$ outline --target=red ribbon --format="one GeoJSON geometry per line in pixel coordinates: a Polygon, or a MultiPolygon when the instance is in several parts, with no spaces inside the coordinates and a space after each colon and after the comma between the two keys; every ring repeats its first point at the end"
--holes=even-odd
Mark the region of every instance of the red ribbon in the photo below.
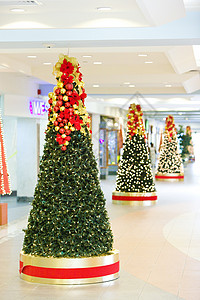
{"type": "Polygon", "coordinates": [[[119,261],[115,263],[108,265],[95,267],[81,268],[57,268],[39,267],[35,266],[27,265],[23,267],[23,262],[20,261],[20,273],[30,276],[43,278],[58,279],[78,279],[89,278],[100,277],[114,274],[118,272],[119,272],[119,261]]]}
{"type": "Polygon", "coordinates": [[[140,196],[142,197],[136,196],[119,196],[113,195],[112,198],[112,200],[128,201],[146,201],[150,200],[152,201],[157,200],[157,196],[140,196]]]}

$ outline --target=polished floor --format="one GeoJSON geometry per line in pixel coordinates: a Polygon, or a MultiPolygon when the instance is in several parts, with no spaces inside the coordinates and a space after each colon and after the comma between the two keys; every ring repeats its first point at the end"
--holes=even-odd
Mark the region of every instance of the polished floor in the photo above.
{"type": "Polygon", "coordinates": [[[19,252],[22,246],[23,236],[22,229],[26,227],[27,217],[30,206],[24,203],[18,204],[15,198],[4,198],[0,200],[8,202],[9,225],[0,227],[0,300],[7,300],[68,299],[85,300],[106,299],[113,300],[135,299],[146,300],[173,300],[177,299],[194,300],[200,300],[200,166],[200,161],[186,165],[184,182],[155,182],[158,193],[158,204],[151,206],[144,206],[135,207],[115,205],[111,204],[111,194],[115,184],[115,177],[111,176],[106,180],[101,182],[107,201],[107,207],[111,221],[115,239],[115,248],[120,249],[121,272],[118,280],[101,284],[97,284],[77,286],[56,286],[27,283],[19,278],[18,271],[19,252]]]}

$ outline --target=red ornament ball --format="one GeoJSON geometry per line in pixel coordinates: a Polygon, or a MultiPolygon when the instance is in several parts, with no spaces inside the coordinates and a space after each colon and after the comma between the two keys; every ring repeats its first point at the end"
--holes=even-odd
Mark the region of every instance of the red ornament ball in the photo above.
{"type": "Polygon", "coordinates": [[[61,95],[59,95],[58,98],[58,100],[62,101],[63,100],[63,96],[61,95]]]}
{"type": "Polygon", "coordinates": [[[67,90],[72,90],[73,88],[73,84],[69,83],[67,84],[65,85],[67,86],[65,86],[67,90]]]}
{"type": "Polygon", "coordinates": [[[64,127],[64,123],[63,125],[62,121],[59,125],[60,127],[64,127]]]}
{"type": "Polygon", "coordinates": [[[58,121],[54,121],[54,126],[58,126],[58,121]]]}
{"type": "Polygon", "coordinates": [[[64,144],[61,148],[62,151],[65,151],[67,148],[64,144]]]}
{"type": "Polygon", "coordinates": [[[70,135],[71,134],[71,130],[67,130],[65,131],[66,135],[70,135]]]}
{"type": "Polygon", "coordinates": [[[62,122],[62,118],[60,117],[58,117],[57,120],[59,123],[62,122]]]}
{"type": "Polygon", "coordinates": [[[55,112],[58,112],[59,108],[60,107],[55,106],[54,109],[55,112]]]}
{"type": "Polygon", "coordinates": [[[63,102],[59,100],[60,101],[57,101],[56,105],[58,106],[62,106],[62,104],[63,102]]]}
{"type": "Polygon", "coordinates": [[[72,91],[70,90],[69,89],[66,93],[67,96],[71,96],[72,95],[72,91]]]}
{"type": "Polygon", "coordinates": [[[52,104],[53,101],[51,100],[53,99],[49,99],[48,102],[50,104],[52,104]]]}
{"type": "Polygon", "coordinates": [[[68,123],[68,120],[67,119],[63,119],[63,123],[66,124],[68,123]]]}
{"type": "Polygon", "coordinates": [[[59,95],[60,93],[60,89],[56,89],[55,92],[56,95],[59,95]]]}
{"type": "Polygon", "coordinates": [[[62,134],[66,133],[65,132],[64,128],[62,128],[58,131],[62,134]]]}
{"type": "Polygon", "coordinates": [[[65,105],[65,107],[68,107],[66,108],[70,107],[70,103],[68,102],[66,102],[65,105]]]}

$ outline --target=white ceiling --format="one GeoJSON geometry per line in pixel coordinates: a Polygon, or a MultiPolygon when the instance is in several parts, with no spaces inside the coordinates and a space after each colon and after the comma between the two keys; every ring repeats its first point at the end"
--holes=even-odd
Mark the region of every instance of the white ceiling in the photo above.
{"type": "Polygon", "coordinates": [[[88,94],[93,95],[93,102],[101,95],[108,105],[119,105],[118,96],[126,98],[137,93],[144,94],[158,110],[173,109],[198,109],[199,103],[189,94],[200,91],[199,62],[198,51],[193,52],[192,39],[187,43],[176,45],[175,38],[172,44],[166,41],[162,47],[165,36],[159,37],[160,41],[155,38],[153,43],[158,46],[151,46],[152,40],[146,41],[147,46],[131,46],[130,42],[134,39],[134,34],[130,40],[131,28],[135,28],[140,31],[142,27],[150,29],[149,33],[155,31],[157,35],[159,29],[166,30],[166,24],[173,24],[172,20],[183,20],[188,13],[200,11],[200,0],[128,0],[124,2],[117,0],[87,0],[83,1],[49,0],[36,1],[40,5],[20,5],[29,1],[11,1],[0,0],[0,72],[13,72],[36,79],[40,83],[56,83],[52,73],[53,65],[57,61],[59,53],[69,54],[78,58],[84,77],[85,86],[88,94]],[[102,28],[105,38],[110,39],[106,34],[106,29],[118,28],[118,42],[110,40],[110,46],[105,47],[102,38],[98,40],[99,28],[102,28]],[[89,30],[90,39],[96,41],[87,47],[87,36],[85,40],[85,44],[76,38],[78,32],[79,38],[85,29],[89,30]],[[62,42],[56,42],[55,36],[62,33],[66,34],[66,39],[73,39],[73,46],[62,37],[62,42]],[[96,9],[104,6],[113,8],[109,11],[101,12],[96,9]],[[23,8],[24,12],[18,13],[10,12],[11,8],[23,8]],[[41,35],[43,29],[49,37],[42,42],[41,35]],[[171,98],[170,102],[162,97],[166,94],[171,98]],[[128,32],[126,39],[122,42],[124,32],[128,32]],[[94,65],[95,61],[101,61],[102,65],[94,65]],[[91,58],[84,58],[83,55],[91,55],[91,58]],[[37,58],[27,58],[33,54],[37,58]],[[31,28],[38,31],[27,31],[31,28]],[[71,31],[62,31],[64,28],[71,31]],[[52,63],[45,66],[44,63],[52,63]],[[125,83],[129,82],[132,87],[125,83]],[[147,64],[146,60],[152,62],[147,64]],[[100,85],[94,88],[93,85],[100,85]],[[147,56],[138,56],[142,54],[147,56]]]}

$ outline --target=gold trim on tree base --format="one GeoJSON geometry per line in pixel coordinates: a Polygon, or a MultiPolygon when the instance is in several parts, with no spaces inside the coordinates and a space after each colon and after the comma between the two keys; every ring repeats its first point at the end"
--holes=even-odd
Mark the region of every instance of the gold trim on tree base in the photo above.
{"type": "Polygon", "coordinates": [[[170,182],[179,181],[183,181],[184,179],[184,173],[170,173],[172,174],[168,173],[164,174],[162,173],[158,173],[155,175],[155,179],[158,181],[166,181],[170,182]]]}
{"type": "Polygon", "coordinates": [[[61,258],[47,257],[35,256],[28,254],[24,254],[23,250],[20,253],[20,277],[24,280],[35,283],[56,284],[82,284],[97,283],[109,281],[119,278],[119,250],[114,250],[109,254],[94,257],[74,258],[61,258]]]}
{"type": "Polygon", "coordinates": [[[136,192],[127,192],[113,191],[112,196],[112,203],[115,204],[125,205],[138,206],[154,205],[157,201],[157,193],[155,192],[142,192],[144,193],[136,192]]]}

